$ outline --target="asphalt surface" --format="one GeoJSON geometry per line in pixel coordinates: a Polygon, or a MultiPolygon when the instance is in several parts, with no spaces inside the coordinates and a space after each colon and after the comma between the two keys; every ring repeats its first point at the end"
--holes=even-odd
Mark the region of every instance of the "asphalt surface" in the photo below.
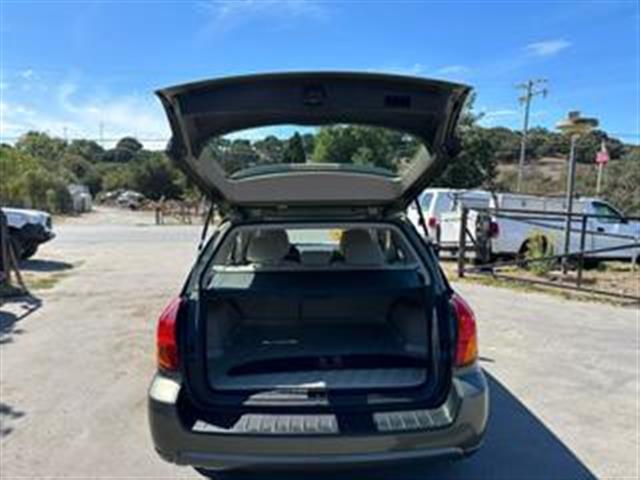
{"type": "MultiPolygon", "coordinates": [[[[149,226],[148,217],[109,212],[108,218],[101,213],[57,226],[58,237],[24,267],[45,274],[65,274],[53,289],[37,291],[40,303],[12,303],[0,307],[0,478],[200,478],[192,470],[163,463],[153,451],[146,422],[146,390],[154,370],[154,331],[156,318],[167,300],[177,293],[193,259],[200,228],[194,226],[149,226]]],[[[463,462],[420,465],[388,471],[344,474],[339,478],[440,479],[529,479],[638,478],[639,313],[637,309],[570,301],[556,297],[464,284],[455,286],[472,305],[478,316],[482,362],[491,383],[491,417],[485,445],[477,455],[463,462]]]]}

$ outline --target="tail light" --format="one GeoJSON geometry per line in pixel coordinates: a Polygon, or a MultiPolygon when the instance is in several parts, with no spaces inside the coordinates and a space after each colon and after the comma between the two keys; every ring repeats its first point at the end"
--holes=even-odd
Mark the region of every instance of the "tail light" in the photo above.
{"type": "Polygon", "coordinates": [[[500,232],[499,228],[499,224],[495,221],[492,220],[489,224],[489,234],[490,238],[494,238],[498,237],[500,232]]]}
{"type": "Polygon", "coordinates": [[[456,294],[454,294],[451,301],[455,311],[457,320],[458,330],[455,360],[455,367],[462,367],[470,364],[476,361],[478,354],[478,348],[476,322],[474,313],[470,307],[463,298],[456,294]]]}
{"type": "Polygon", "coordinates": [[[177,319],[183,300],[180,296],[169,302],[160,316],[158,322],[156,335],[157,351],[157,363],[158,367],[164,370],[174,371],[178,369],[179,365],[177,334],[177,319]]]}
{"type": "Polygon", "coordinates": [[[430,228],[434,228],[437,226],[438,222],[437,218],[435,217],[429,217],[428,220],[428,227],[430,228]]]}

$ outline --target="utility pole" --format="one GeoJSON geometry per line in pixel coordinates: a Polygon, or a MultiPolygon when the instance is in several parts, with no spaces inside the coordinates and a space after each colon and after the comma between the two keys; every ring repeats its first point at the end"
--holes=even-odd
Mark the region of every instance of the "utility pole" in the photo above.
{"type": "Polygon", "coordinates": [[[596,193],[596,197],[600,197],[602,179],[603,175],[603,171],[605,166],[609,160],[609,156],[604,138],[601,143],[601,147],[599,151],[596,156],[596,162],[598,166],[597,175],[596,193]]]}
{"type": "Polygon", "coordinates": [[[594,118],[586,118],[581,116],[579,111],[572,111],[568,113],[567,118],[559,122],[556,126],[559,130],[570,137],[571,144],[570,149],[567,179],[566,204],[566,210],[564,244],[564,255],[562,258],[562,270],[565,275],[568,269],[571,240],[574,188],[575,190],[575,183],[576,159],[575,157],[576,144],[581,135],[585,135],[598,126],[598,120],[594,118]]]}
{"type": "Polygon", "coordinates": [[[99,141],[100,145],[104,150],[104,124],[105,123],[101,122],[99,124],[99,141]]]}
{"type": "Polygon", "coordinates": [[[535,86],[547,84],[547,79],[529,79],[526,83],[517,85],[516,87],[525,91],[524,95],[519,97],[519,101],[525,105],[524,112],[523,128],[521,138],[521,143],[517,181],[517,191],[520,192],[522,185],[523,172],[526,156],[527,136],[529,123],[530,105],[533,98],[538,95],[546,96],[548,92],[547,87],[537,88],[535,86]]]}

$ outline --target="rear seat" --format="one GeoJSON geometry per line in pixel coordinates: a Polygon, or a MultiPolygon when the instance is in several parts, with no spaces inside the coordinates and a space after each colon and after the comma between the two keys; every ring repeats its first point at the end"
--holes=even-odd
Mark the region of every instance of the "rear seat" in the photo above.
{"type": "Polygon", "coordinates": [[[345,265],[370,266],[381,266],[385,263],[383,252],[378,244],[367,230],[363,229],[351,229],[343,232],[340,241],[340,251],[344,258],[345,265]]]}
{"type": "Polygon", "coordinates": [[[305,250],[300,253],[289,241],[287,233],[284,229],[267,229],[257,231],[249,240],[246,253],[246,259],[251,265],[274,267],[286,266],[321,267],[335,265],[366,267],[382,267],[386,265],[385,256],[379,244],[366,229],[359,228],[343,231],[340,241],[338,251],[318,250],[305,250]]]}
{"type": "Polygon", "coordinates": [[[292,248],[287,233],[284,229],[268,229],[257,231],[250,239],[247,249],[246,258],[251,264],[275,266],[290,263],[298,263],[296,258],[291,258],[296,256],[294,252],[292,256],[292,248]]]}

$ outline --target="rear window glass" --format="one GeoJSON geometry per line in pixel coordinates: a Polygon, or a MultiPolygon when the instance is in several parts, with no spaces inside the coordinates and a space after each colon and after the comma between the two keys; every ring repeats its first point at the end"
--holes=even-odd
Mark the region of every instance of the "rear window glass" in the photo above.
{"type": "Polygon", "coordinates": [[[379,226],[326,227],[240,227],[230,233],[214,259],[214,265],[221,266],[285,267],[290,268],[320,267],[325,268],[358,267],[370,268],[411,265],[415,263],[415,258],[406,242],[395,229],[379,226]]]}
{"type": "Polygon", "coordinates": [[[203,149],[200,158],[203,162],[215,162],[221,169],[224,176],[233,178],[295,170],[305,170],[342,169],[393,176],[403,175],[415,161],[431,161],[430,157],[422,142],[413,135],[386,128],[347,124],[320,126],[281,125],[246,129],[210,139],[203,149]]]}

